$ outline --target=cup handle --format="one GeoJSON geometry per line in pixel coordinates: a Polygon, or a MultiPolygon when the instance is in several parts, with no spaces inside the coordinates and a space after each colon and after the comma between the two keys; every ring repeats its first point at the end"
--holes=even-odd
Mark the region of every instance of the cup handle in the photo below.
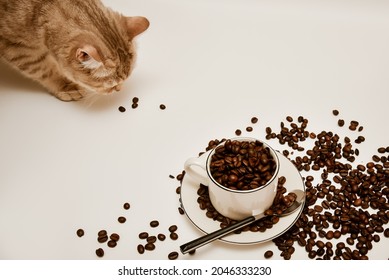
{"type": "Polygon", "coordinates": [[[186,173],[187,174],[200,183],[206,186],[210,185],[209,184],[209,180],[207,174],[206,167],[207,159],[209,155],[210,151],[207,152],[198,157],[189,158],[184,164],[184,169],[186,173]],[[200,167],[196,169],[192,167],[200,167]]]}

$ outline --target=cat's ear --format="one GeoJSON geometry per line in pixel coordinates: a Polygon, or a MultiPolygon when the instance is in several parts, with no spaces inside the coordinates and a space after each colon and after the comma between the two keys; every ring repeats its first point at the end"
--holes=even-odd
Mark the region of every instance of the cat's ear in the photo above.
{"type": "Polygon", "coordinates": [[[100,56],[97,50],[94,46],[90,45],[84,45],[76,50],[76,59],[86,68],[91,69],[95,69],[99,68],[102,64],[102,61],[100,56]]]}
{"type": "Polygon", "coordinates": [[[130,39],[131,40],[138,35],[142,33],[147,30],[150,24],[148,20],[144,17],[138,16],[134,16],[136,17],[125,17],[125,27],[127,31],[127,33],[130,39]]]}

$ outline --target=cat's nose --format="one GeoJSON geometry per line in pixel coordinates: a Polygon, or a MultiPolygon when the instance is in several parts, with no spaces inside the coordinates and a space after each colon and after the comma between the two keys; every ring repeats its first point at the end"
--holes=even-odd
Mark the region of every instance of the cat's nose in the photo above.
{"type": "Polygon", "coordinates": [[[122,89],[122,85],[120,83],[119,85],[117,85],[113,88],[117,91],[120,91],[122,89]]]}

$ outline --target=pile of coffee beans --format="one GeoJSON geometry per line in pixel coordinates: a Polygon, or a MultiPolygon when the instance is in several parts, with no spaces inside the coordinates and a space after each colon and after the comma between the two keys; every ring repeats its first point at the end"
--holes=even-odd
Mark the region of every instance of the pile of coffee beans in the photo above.
{"type": "MultiPolygon", "coordinates": [[[[308,130],[308,119],[302,116],[298,116],[295,123],[293,116],[286,116],[286,121],[281,121],[279,130],[269,127],[265,127],[265,138],[270,141],[278,141],[279,144],[288,146],[282,152],[284,156],[288,157],[300,172],[310,172],[303,177],[306,188],[306,202],[302,214],[294,225],[286,232],[272,241],[280,251],[280,256],[286,259],[291,259],[297,245],[303,247],[310,259],[368,259],[369,251],[383,238],[389,238],[389,229],[387,225],[389,221],[389,146],[378,147],[370,162],[352,165],[357,161],[360,151],[354,146],[365,142],[366,138],[362,135],[355,136],[354,134],[362,132],[363,128],[358,121],[351,120],[348,129],[354,136],[354,140],[349,136],[342,137],[331,131],[322,131],[316,132],[308,130]]],[[[199,191],[199,207],[207,210],[207,216],[221,223],[228,224],[223,218],[213,212],[209,205],[210,201],[203,197],[207,190],[201,185],[199,191]]],[[[206,151],[214,148],[226,139],[210,141],[206,151]]],[[[343,127],[347,121],[340,118],[336,121],[339,127],[343,127]]],[[[264,257],[270,259],[273,255],[273,250],[266,251],[264,257]]],[[[332,115],[337,116],[341,113],[337,110],[333,110],[332,115]]],[[[237,129],[234,134],[241,135],[241,130],[237,129]]]]}
{"type": "Polygon", "coordinates": [[[267,183],[273,176],[277,167],[277,163],[270,153],[270,149],[261,142],[259,141],[248,141],[226,140],[223,145],[217,147],[211,157],[210,170],[212,177],[220,184],[230,189],[241,191],[255,189],[267,183]]]}
{"type": "MultiPolygon", "coordinates": [[[[373,248],[373,244],[379,242],[382,233],[389,220],[389,156],[382,155],[389,152],[389,147],[379,147],[377,151],[380,155],[372,155],[372,161],[365,164],[352,165],[359,153],[358,149],[354,148],[350,137],[344,137],[343,142],[338,134],[328,131],[323,131],[319,133],[308,132],[306,126],[298,126],[292,123],[290,130],[281,123],[281,131],[277,134],[270,134],[270,129],[266,130],[268,139],[278,139],[281,144],[288,143],[295,133],[310,135],[315,141],[313,147],[307,150],[304,156],[297,155],[292,161],[300,171],[308,171],[312,170],[319,173],[318,183],[314,184],[315,177],[308,175],[304,179],[307,190],[307,203],[302,215],[293,227],[283,235],[274,240],[284,259],[290,259],[294,251],[293,245],[295,242],[304,247],[310,259],[368,259],[368,252],[373,248]]],[[[361,132],[363,128],[358,121],[351,120],[348,130],[361,132]]],[[[353,142],[359,144],[365,141],[365,137],[359,135],[353,142]]],[[[338,125],[343,126],[345,121],[339,118],[338,125]]],[[[339,111],[335,110],[334,115],[338,115],[339,111]]],[[[299,120],[307,120],[300,116],[299,120]]],[[[299,141],[294,141],[293,146],[299,141]]],[[[284,152],[284,156],[290,154],[284,152]]]]}
{"type": "MultiPolygon", "coordinates": [[[[276,215],[279,215],[295,201],[296,196],[293,192],[286,194],[287,191],[284,185],[287,179],[283,176],[279,178],[277,186],[277,193],[275,198],[271,207],[265,211],[265,217],[256,221],[251,224],[234,232],[239,233],[247,231],[258,232],[264,232],[268,229],[272,228],[274,224],[279,223],[279,217],[276,215]]],[[[224,216],[217,211],[213,206],[210,200],[207,186],[200,184],[199,188],[197,192],[198,196],[197,200],[200,209],[205,211],[205,215],[209,218],[219,222],[221,228],[224,228],[237,222],[237,221],[224,216]]]]}

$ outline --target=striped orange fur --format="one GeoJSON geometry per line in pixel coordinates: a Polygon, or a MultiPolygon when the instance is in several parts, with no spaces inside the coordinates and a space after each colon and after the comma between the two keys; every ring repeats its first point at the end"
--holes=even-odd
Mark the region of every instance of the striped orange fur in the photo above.
{"type": "Polygon", "coordinates": [[[150,24],[145,17],[127,17],[106,7],[98,0],[0,0],[0,58],[19,70],[26,76],[40,83],[51,93],[58,98],[65,101],[78,100],[91,94],[109,94],[119,89],[124,80],[127,79],[134,67],[135,51],[133,44],[133,38],[146,30],[150,24]]]}

